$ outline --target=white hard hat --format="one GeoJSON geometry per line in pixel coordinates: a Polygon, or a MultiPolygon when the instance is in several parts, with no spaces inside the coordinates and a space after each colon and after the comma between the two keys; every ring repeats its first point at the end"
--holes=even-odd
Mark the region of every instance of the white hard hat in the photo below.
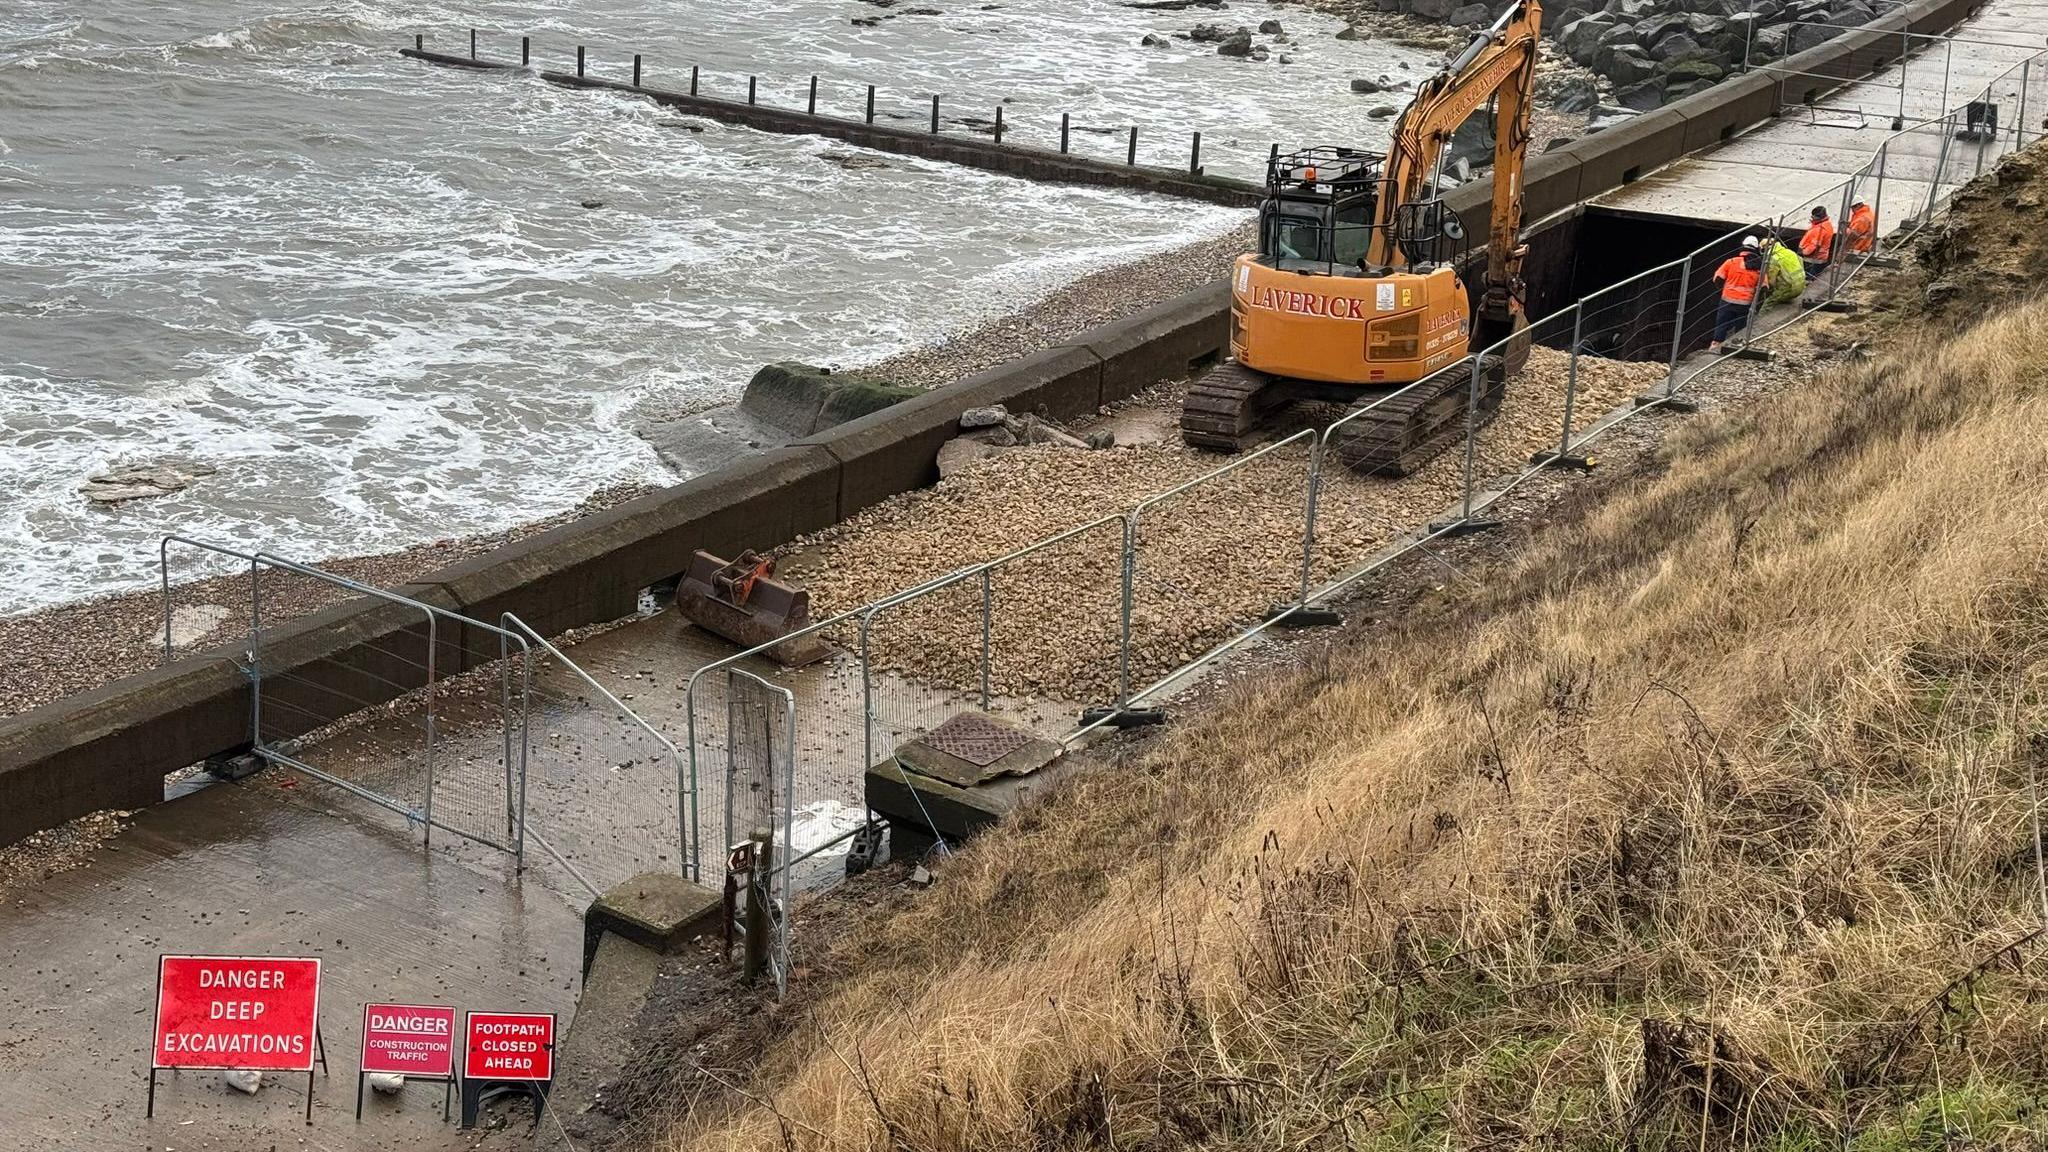
{"type": "Polygon", "coordinates": [[[1744,238],[1741,245],[1745,248],[1759,248],[1761,242],[1758,237],[1752,235],[1744,238]]]}

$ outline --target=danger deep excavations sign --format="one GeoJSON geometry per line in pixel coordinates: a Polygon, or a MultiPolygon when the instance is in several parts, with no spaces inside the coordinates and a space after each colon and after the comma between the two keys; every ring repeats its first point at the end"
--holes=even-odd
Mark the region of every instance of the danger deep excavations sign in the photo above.
{"type": "Polygon", "coordinates": [[[295,958],[184,956],[161,956],[155,1032],[154,1063],[155,1068],[228,1069],[311,1072],[315,1061],[320,973],[320,960],[295,958]]]}
{"type": "Polygon", "coordinates": [[[546,1081],[552,1079],[555,1016],[551,1013],[497,1013],[471,1012],[466,1015],[464,1075],[465,1079],[546,1081]]]}
{"type": "Polygon", "coordinates": [[[454,1031],[456,1009],[449,1007],[390,1004],[365,1004],[360,1071],[367,1073],[388,1073],[418,1077],[445,1078],[453,1076],[455,1040],[454,1031]]]}

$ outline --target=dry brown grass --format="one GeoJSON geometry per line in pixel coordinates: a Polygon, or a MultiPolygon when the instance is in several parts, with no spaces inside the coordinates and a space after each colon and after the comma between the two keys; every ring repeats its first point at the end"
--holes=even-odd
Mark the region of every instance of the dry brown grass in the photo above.
{"type": "Polygon", "coordinates": [[[696,1115],[672,1137],[676,1149],[1362,1148],[1927,1149],[2041,1147],[2035,1095],[2048,1081],[2048,980],[2031,787],[2048,766],[2048,547],[2042,486],[2048,482],[2048,299],[2009,309],[1964,336],[1835,373],[1738,418],[1705,422],[1674,437],[1659,474],[1544,539],[1485,590],[1320,661],[1165,739],[1136,767],[1088,776],[953,857],[935,888],[837,964],[851,973],[774,1057],[755,1103],[732,1115],[696,1115]]]}

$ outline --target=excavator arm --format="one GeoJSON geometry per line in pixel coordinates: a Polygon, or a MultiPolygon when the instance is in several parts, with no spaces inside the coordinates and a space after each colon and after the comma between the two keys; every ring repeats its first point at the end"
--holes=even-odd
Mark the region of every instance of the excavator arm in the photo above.
{"type": "Polygon", "coordinates": [[[1394,128],[1367,262],[1387,269],[1407,262],[1399,242],[1401,207],[1434,200],[1438,167],[1453,135],[1469,116],[1493,100],[1496,142],[1486,280],[1480,311],[1484,321],[1508,322],[1519,293],[1522,211],[1522,174],[1530,131],[1531,98],[1540,37],[1541,7],[1538,0],[1518,0],[1489,27],[1481,33],[1444,69],[1424,82],[1394,128]]]}

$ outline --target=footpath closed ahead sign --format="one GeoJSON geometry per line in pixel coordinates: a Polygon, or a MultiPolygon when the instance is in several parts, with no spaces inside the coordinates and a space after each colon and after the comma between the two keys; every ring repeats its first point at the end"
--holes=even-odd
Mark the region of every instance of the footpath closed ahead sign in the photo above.
{"type": "Polygon", "coordinates": [[[360,1070],[364,1073],[382,1073],[431,1078],[451,1078],[454,1067],[456,1009],[449,1007],[390,1004],[366,1004],[360,1070]]]}
{"type": "Polygon", "coordinates": [[[550,1081],[553,1077],[553,1061],[555,1018],[552,1013],[499,1013],[471,1012],[466,1016],[464,1078],[477,1081],[550,1081]]]}
{"type": "Polygon", "coordinates": [[[318,959],[163,955],[160,960],[153,1068],[213,1069],[311,1072],[315,1064],[321,963],[318,959]]]}

